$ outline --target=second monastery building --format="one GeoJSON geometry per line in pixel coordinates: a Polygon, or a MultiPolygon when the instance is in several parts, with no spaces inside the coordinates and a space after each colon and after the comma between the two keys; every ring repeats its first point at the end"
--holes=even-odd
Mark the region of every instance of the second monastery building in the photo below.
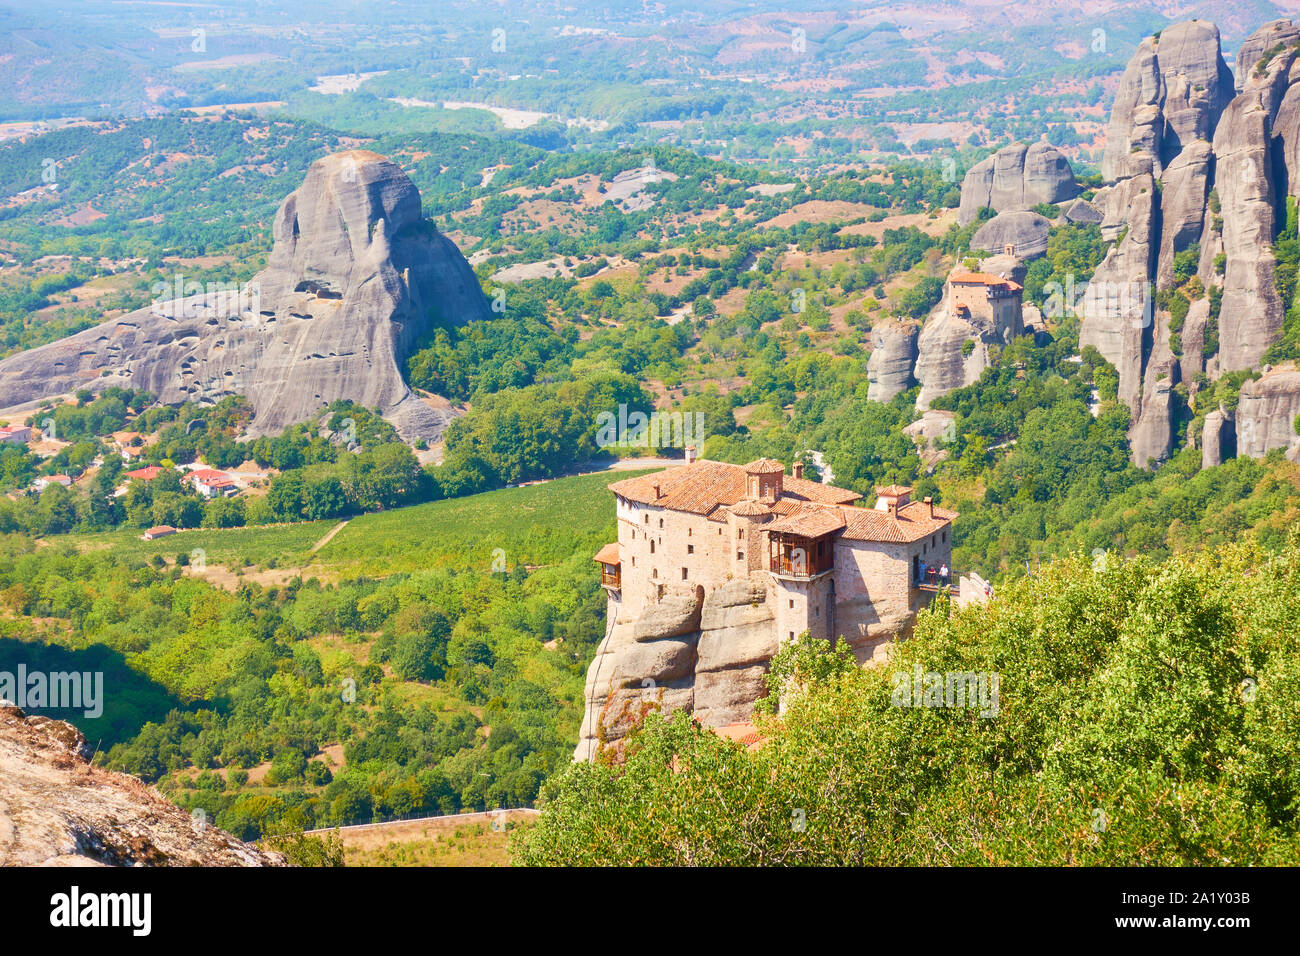
{"type": "Polygon", "coordinates": [[[632,618],[677,589],[708,592],[737,577],[761,578],[774,604],[778,640],[786,641],[805,631],[824,639],[846,636],[853,643],[884,636],[931,598],[933,581],[922,569],[947,567],[951,560],[951,529],[957,513],[937,507],[929,500],[911,501],[909,488],[894,486],[879,489],[874,507],[863,507],[858,493],[803,478],[800,465],[789,476],[780,462],[764,458],[742,466],[707,460],[689,461],[686,465],[614,483],[619,538],[595,555],[603,567],[602,582],[610,597],[610,617],[632,618]]]}

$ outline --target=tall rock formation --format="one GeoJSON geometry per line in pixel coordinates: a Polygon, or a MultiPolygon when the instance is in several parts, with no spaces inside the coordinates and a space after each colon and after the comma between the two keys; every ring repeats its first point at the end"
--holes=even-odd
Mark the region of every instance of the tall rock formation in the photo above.
{"type": "Polygon", "coordinates": [[[80,389],[123,385],[150,391],[163,403],[215,402],[228,395],[245,394],[255,411],[252,434],[273,434],[316,413],[335,400],[348,399],[382,411],[404,437],[436,437],[449,419],[419,400],[404,383],[400,368],[405,356],[436,320],[453,325],[491,316],[472,269],[452,242],[422,217],[419,191],[396,164],[368,150],[327,155],[311,165],[303,184],[283,201],[273,223],[274,245],[266,268],[238,292],[166,292],[150,307],[0,362],[0,408],[80,389]]]}
{"type": "Polygon", "coordinates": [[[1274,283],[1275,260],[1272,249],[1288,189],[1285,157],[1287,136],[1294,142],[1296,129],[1278,130],[1274,123],[1291,86],[1299,38],[1293,28],[1282,29],[1273,23],[1252,37],[1248,45],[1270,44],[1261,59],[1246,67],[1241,90],[1225,111],[1214,134],[1214,150],[1218,164],[1216,183],[1223,218],[1222,243],[1226,259],[1219,327],[1219,371],[1231,371],[1255,367],[1281,330],[1284,310],[1274,283]]]}
{"type": "MultiPolygon", "coordinates": [[[[1144,467],[1171,455],[1177,428],[1195,401],[1199,377],[1257,368],[1282,331],[1287,308],[1276,289],[1274,245],[1285,222],[1287,198],[1300,192],[1300,28],[1285,19],[1267,23],[1239,47],[1235,77],[1222,56],[1219,30],[1209,22],[1194,20],[1177,24],[1142,42],[1123,73],[1110,118],[1102,164],[1105,183],[1091,198],[1062,206],[1067,223],[1098,226],[1109,248],[1074,307],[1081,306],[1080,345],[1094,347],[1119,370],[1118,397],[1131,410],[1130,447],[1133,462],[1144,467]]],[[[971,168],[962,183],[959,222],[967,225],[988,208],[998,213],[972,236],[972,250],[997,254],[1012,248],[1016,262],[1045,252],[1050,223],[1028,209],[1040,202],[1062,203],[1079,192],[1065,157],[1044,143],[1009,146],[971,168]]],[[[921,383],[918,407],[925,410],[934,397],[977,380],[998,344],[1030,325],[1036,309],[1026,304],[1014,324],[956,310],[947,287],[944,302],[926,321],[917,339],[910,377],[904,363],[911,342],[886,328],[876,332],[869,370],[871,397],[887,401],[914,381],[921,383]]],[[[1292,440],[1292,389],[1300,397],[1300,379],[1274,375],[1243,389],[1244,413],[1212,415],[1199,437],[1206,463],[1233,452],[1255,455],[1283,446],[1300,455],[1292,440]]],[[[1009,275],[1002,256],[993,255],[981,266],[986,273],[1009,275]]]]}
{"type": "Polygon", "coordinates": [[[981,209],[988,208],[998,213],[1026,209],[1041,203],[1058,203],[1075,197],[1080,192],[1071,167],[1065,156],[1044,141],[1029,145],[1015,144],[1006,147],[972,167],[963,179],[958,220],[961,225],[969,224],[977,218],[981,209]]]}
{"type": "Polygon", "coordinates": [[[1218,466],[1235,451],[1234,418],[1221,407],[1208,412],[1202,430],[1202,469],[1218,466]]]}
{"type": "Polygon", "coordinates": [[[1017,259],[1033,259],[1046,253],[1050,235],[1050,221],[1037,213],[1023,210],[1010,210],[999,214],[981,226],[971,238],[971,250],[1002,255],[1008,248],[1012,250],[1017,259]]]}
{"type": "Polygon", "coordinates": [[[887,403],[914,385],[913,369],[917,356],[918,329],[915,325],[885,317],[875,323],[871,332],[872,350],[867,366],[868,380],[868,399],[887,403]]]}
{"type": "Polygon", "coordinates": [[[1109,182],[1093,199],[1103,212],[1102,235],[1114,243],[1091,279],[1079,343],[1096,347],[1119,371],[1119,396],[1133,414],[1130,440],[1134,462],[1142,466],[1169,456],[1178,414],[1174,389],[1205,370],[1213,375],[1257,366],[1280,332],[1284,310],[1275,288],[1273,246],[1300,145],[1300,92],[1292,93],[1299,33],[1286,21],[1271,22],[1242,45],[1235,81],[1221,54],[1218,28],[1202,20],[1177,24],[1142,42],[1125,70],[1111,116],[1101,171],[1109,182]],[[1179,327],[1170,311],[1158,305],[1177,290],[1192,302],[1179,327]],[[1197,249],[1193,283],[1176,263],[1178,254],[1197,249]],[[1218,354],[1204,355],[1210,325],[1218,327],[1218,354]],[[1221,302],[1215,315],[1210,289],[1221,289],[1221,302]]]}

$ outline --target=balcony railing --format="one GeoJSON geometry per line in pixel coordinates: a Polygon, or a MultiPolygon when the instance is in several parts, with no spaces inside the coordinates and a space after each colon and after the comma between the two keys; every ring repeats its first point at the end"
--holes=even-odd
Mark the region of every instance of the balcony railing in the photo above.
{"type": "Polygon", "coordinates": [[[601,581],[603,587],[614,589],[621,589],[621,568],[617,566],[607,566],[602,566],[601,581]]]}
{"type": "Polygon", "coordinates": [[[927,568],[926,573],[922,575],[913,573],[912,587],[920,589],[936,591],[946,587],[950,589],[953,593],[957,593],[959,589],[959,582],[962,572],[949,568],[947,576],[941,575],[939,568],[927,568]]]}

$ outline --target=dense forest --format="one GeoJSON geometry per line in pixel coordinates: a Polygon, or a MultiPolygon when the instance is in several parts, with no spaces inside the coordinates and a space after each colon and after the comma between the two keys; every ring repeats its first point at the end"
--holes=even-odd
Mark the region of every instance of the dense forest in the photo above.
{"type": "Polygon", "coordinates": [[[1299,727],[1292,688],[1300,670],[1293,634],[1300,621],[1292,595],[1300,580],[1300,539],[1294,535],[1277,555],[1242,546],[1165,560],[1076,557],[1056,564],[1044,576],[1000,588],[997,602],[957,612],[944,601],[932,605],[886,667],[859,669],[850,654],[816,641],[792,644],[773,664],[770,694],[783,700],[781,719],[758,718],[765,742],[751,751],[702,728],[682,712],[667,720],[652,714],[626,747],[625,762],[575,765],[547,790],[547,811],[519,843],[519,859],[534,865],[1164,865],[1283,865],[1300,860],[1300,771],[1294,743],[1299,727]],[[960,693],[950,675],[983,676],[997,700],[975,699],[969,682],[960,693]],[[924,697],[909,688],[923,674],[924,697]]]}
{"type": "MultiPolygon", "coordinates": [[[[245,546],[229,538],[161,540],[150,556],[91,537],[39,548],[25,535],[0,536],[0,653],[35,668],[102,671],[108,692],[102,717],[50,711],[77,724],[98,747],[101,762],[157,784],[185,807],[202,807],[217,825],[247,840],[266,833],[424,814],[532,805],[542,781],[571,758],[586,663],[603,631],[604,603],[590,556],[613,530],[603,506],[603,481],[579,479],[566,489],[524,489],[475,498],[469,510],[399,511],[335,540],[316,574],[301,572],[282,586],[263,586],[252,576],[225,590],[205,573],[231,549],[230,565],[240,573],[245,546]],[[381,553],[391,545],[407,564],[384,570],[381,553]],[[342,771],[320,752],[337,745],[342,771]],[[521,506],[537,517],[522,523],[511,512],[521,506]],[[195,568],[196,553],[214,564],[195,568]]],[[[269,565],[312,560],[313,554],[292,558],[286,531],[271,529],[269,565]]]]}

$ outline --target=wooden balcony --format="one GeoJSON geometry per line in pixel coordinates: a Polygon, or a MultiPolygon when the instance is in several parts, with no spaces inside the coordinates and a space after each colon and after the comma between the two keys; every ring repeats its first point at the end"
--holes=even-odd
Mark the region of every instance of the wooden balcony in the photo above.
{"type": "Polygon", "coordinates": [[[773,573],[784,577],[805,578],[815,577],[833,569],[833,545],[829,538],[812,539],[788,534],[769,535],[769,570],[773,573]]]}
{"type": "Polygon", "coordinates": [[[613,542],[604,546],[593,558],[601,567],[601,583],[604,588],[612,590],[621,590],[621,571],[620,550],[617,542],[613,542]]]}

